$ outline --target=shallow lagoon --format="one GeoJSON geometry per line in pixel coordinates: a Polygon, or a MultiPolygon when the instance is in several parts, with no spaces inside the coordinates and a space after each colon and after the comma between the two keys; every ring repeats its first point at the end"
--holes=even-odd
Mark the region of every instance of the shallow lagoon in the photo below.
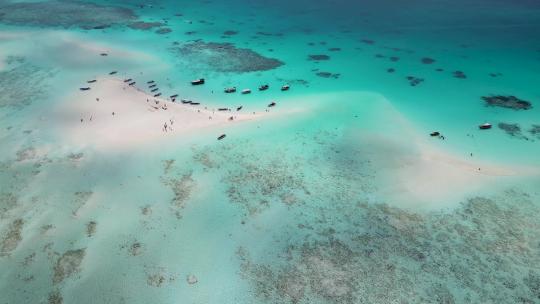
{"type": "MultiPolygon", "coordinates": [[[[155,2],[142,7],[133,2],[95,2],[91,7],[108,11],[106,27],[88,23],[85,16],[62,19],[62,24],[49,21],[44,13],[82,4],[78,2],[39,2],[47,10],[19,10],[1,23],[0,119],[0,303],[474,303],[534,303],[540,301],[539,178],[534,174],[478,177],[487,184],[479,188],[449,180],[447,192],[436,180],[428,184],[436,189],[414,192],[401,174],[428,183],[431,175],[414,168],[422,162],[426,145],[470,162],[534,171],[540,165],[538,136],[540,92],[536,85],[540,76],[540,9],[532,1],[513,4],[495,0],[471,2],[443,5],[426,1],[407,3],[289,3],[289,10],[283,10],[284,3],[254,3],[247,1],[191,3],[155,2]],[[225,141],[215,141],[218,131],[199,131],[188,137],[155,142],[127,151],[106,151],[65,141],[50,114],[86,82],[115,70],[120,78],[134,78],[139,84],[154,79],[163,94],[197,100],[209,106],[244,107],[250,111],[262,111],[270,101],[277,100],[277,108],[294,109],[297,114],[230,127],[225,141]],[[185,45],[200,45],[199,40],[249,52],[240,69],[223,69],[227,62],[213,68],[215,54],[186,57],[177,49],[185,45]],[[516,96],[533,104],[528,110],[486,106],[483,96],[516,96]],[[221,94],[224,87],[255,88],[264,82],[272,89],[246,96],[221,94]],[[284,64],[252,71],[262,58],[274,58],[284,64]],[[138,21],[164,24],[152,29],[129,26],[138,21]],[[190,87],[189,80],[204,76],[208,83],[202,87],[190,87]],[[478,131],[477,125],[489,120],[495,127],[488,132],[478,131]],[[433,129],[443,132],[445,141],[428,137],[433,129]],[[292,84],[289,93],[277,90],[284,83],[292,84]],[[20,16],[32,12],[42,17],[20,16]],[[204,68],[191,62],[203,61],[204,68]]],[[[14,7],[2,0],[0,13],[14,7]]]]}

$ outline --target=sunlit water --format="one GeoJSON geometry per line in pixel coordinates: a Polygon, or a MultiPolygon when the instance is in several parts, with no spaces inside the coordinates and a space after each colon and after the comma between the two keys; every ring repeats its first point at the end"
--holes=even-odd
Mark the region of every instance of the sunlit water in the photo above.
{"type": "Polygon", "coordinates": [[[142,4],[134,1],[58,2],[0,2],[0,303],[540,303],[540,179],[534,174],[496,179],[489,187],[463,193],[456,191],[424,202],[393,194],[396,186],[391,174],[403,155],[416,155],[418,147],[408,145],[418,133],[435,148],[463,158],[535,170],[540,164],[540,6],[532,1],[358,1],[239,1],[160,1],[142,4]],[[175,94],[212,106],[243,107],[260,112],[273,99],[281,106],[307,109],[299,114],[231,127],[225,141],[216,141],[217,133],[200,132],[188,138],[148,144],[124,151],[107,151],[67,143],[50,118],[51,109],[59,108],[88,80],[105,76],[117,69],[119,78],[134,78],[143,90],[145,81],[155,80],[164,96],[175,94]],[[514,95],[533,104],[528,111],[486,106],[481,96],[514,95]],[[224,86],[254,89],[252,95],[222,94],[224,86]],[[188,81],[205,76],[206,85],[193,88],[188,81]],[[160,22],[145,29],[133,25],[135,21],[160,22]],[[442,131],[446,140],[429,138],[430,131],[442,131]],[[477,126],[489,120],[494,129],[482,132],[477,126]],[[226,58],[207,55],[224,49],[229,50],[226,58]],[[271,90],[255,92],[261,83],[269,83],[271,90]],[[195,46],[205,48],[203,55],[190,53],[195,46]],[[279,86],[289,82],[292,90],[281,93],[279,86]]]}

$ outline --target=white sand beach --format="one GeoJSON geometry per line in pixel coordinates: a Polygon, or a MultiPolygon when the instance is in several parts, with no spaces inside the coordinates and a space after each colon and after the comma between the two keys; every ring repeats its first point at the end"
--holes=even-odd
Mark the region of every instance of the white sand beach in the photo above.
{"type": "Polygon", "coordinates": [[[67,101],[62,103],[56,113],[58,126],[66,137],[67,142],[77,146],[93,146],[99,149],[129,149],[136,145],[142,145],[165,139],[183,135],[194,134],[199,131],[211,129],[216,138],[222,134],[226,133],[226,127],[238,123],[258,119],[267,113],[261,110],[262,113],[245,112],[232,109],[225,111],[219,111],[214,107],[207,106],[202,103],[198,105],[184,104],[178,99],[174,102],[161,96],[156,98],[133,86],[118,79],[107,77],[98,79],[95,83],[90,84],[91,89],[87,91],[79,91],[71,96],[67,101]]]}

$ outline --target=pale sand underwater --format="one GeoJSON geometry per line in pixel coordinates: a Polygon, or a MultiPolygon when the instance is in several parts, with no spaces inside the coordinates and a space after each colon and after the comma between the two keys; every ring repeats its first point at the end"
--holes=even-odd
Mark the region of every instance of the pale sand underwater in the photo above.
{"type": "Polygon", "coordinates": [[[376,303],[537,303],[540,299],[540,221],[540,89],[540,7],[531,1],[474,0],[446,3],[423,0],[400,3],[393,1],[290,1],[256,2],[243,0],[194,2],[161,0],[146,4],[127,1],[0,1],[0,303],[299,303],[331,304],[376,303]],[[192,79],[205,78],[204,85],[191,85],[192,79]],[[479,130],[479,124],[492,123],[490,130],[479,130]],[[223,92],[236,86],[236,93],[223,92]]]}

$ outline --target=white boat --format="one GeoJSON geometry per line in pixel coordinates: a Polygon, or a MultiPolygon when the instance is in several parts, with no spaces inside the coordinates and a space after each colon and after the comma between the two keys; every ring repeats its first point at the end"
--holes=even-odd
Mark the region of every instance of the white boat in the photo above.
{"type": "Polygon", "coordinates": [[[481,125],[480,124],[479,129],[485,130],[488,129],[490,129],[492,128],[492,125],[488,123],[485,123],[481,125]]]}

